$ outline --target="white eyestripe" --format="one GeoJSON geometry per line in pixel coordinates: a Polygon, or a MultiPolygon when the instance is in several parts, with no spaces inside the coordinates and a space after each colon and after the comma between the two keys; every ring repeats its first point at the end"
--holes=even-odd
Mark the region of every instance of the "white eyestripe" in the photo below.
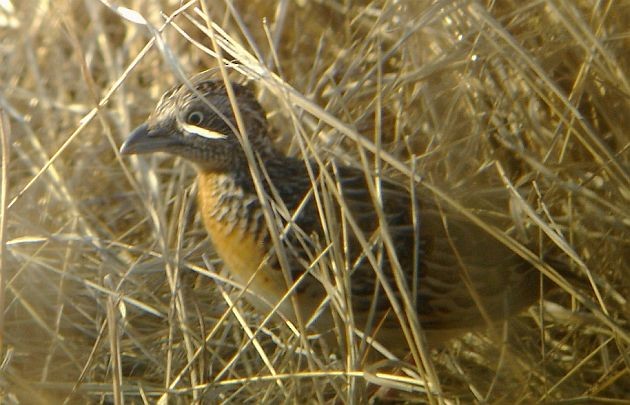
{"type": "Polygon", "coordinates": [[[226,137],[228,136],[217,132],[206,129],[201,127],[186,123],[182,123],[182,129],[189,133],[200,136],[204,138],[215,140],[228,138],[226,137]]]}

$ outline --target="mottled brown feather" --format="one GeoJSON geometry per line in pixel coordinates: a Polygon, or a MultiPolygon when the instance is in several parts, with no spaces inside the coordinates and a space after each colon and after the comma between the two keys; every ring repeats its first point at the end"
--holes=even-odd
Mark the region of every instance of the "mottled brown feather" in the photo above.
{"type": "MultiPolygon", "coordinates": [[[[302,277],[323,246],[331,247],[318,263],[335,263],[335,271],[344,275],[340,280],[349,280],[349,296],[336,303],[351,302],[356,327],[371,334],[378,328],[377,337],[387,341],[389,346],[400,347],[402,340],[400,321],[393,315],[390,302],[381,285],[383,281],[395,287],[394,299],[402,302],[390,258],[383,247],[381,230],[385,224],[394,246],[397,260],[404,273],[403,288],[410,293],[415,312],[431,343],[436,344],[462,331],[470,330],[488,323],[483,314],[496,321],[517,313],[535,301],[539,292],[539,273],[513,252],[459,214],[443,207],[431,196],[415,194],[415,202],[407,186],[385,179],[380,181],[378,200],[385,217],[379,218],[372,193],[363,170],[331,164],[324,169],[310,163],[315,182],[309,177],[305,161],[285,156],[275,149],[269,137],[264,112],[251,91],[234,83],[238,106],[247,130],[247,138],[261,163],[263,193],[270,203],[279,229],[289,229],[279,237],[289,268],[282,272],[277,249],[273,244],[239,136],[234,133],[237,122],[222,81],[201,76],[192,79],[195,92],[182,85],[165,94],[139,135],[134,134],[121,148],[125,153],[166,152],[181,156],[193,162],[198,170],[199,208],[216,251],[236,281],[248,288],[247,299],[261,312],[266,313],[281,300],[292,286],[287,285],[285,273],[294,281],[300,280],[294,291],[302,320],[309,320],[321,302],[330,296],[321,279],[335,280],[334,274],[323,275],[321,266],[314,266],[306,276],[302,277]],[[227,136],[220,139],[210,139],[186,132],[183,125],[193,111],[201,112],[203,119],[198,126],[227,136]],[[379,279],[361,244],[357,232],[369,243],[384,280],[379,279]],[[341,204],[334,196],[329,187],[340,189],[341,204]],[[417,222],[412,218],[414,203],[420,215],[417,222]],[[317,207],[315,193],[320,193],[322,205],[317,207]],[[352,221],[359,226],[359,230],[352,230],[352,221]],[[160,147],[150,147],[158,139],[160,147]]],[[[328,309],[314,323],[313,328],[321,332],[333,328],[333,314],[328,309]]],[[[292,302],[286,299],[279,309],[281,317],[296,322],[292,302]]]]}

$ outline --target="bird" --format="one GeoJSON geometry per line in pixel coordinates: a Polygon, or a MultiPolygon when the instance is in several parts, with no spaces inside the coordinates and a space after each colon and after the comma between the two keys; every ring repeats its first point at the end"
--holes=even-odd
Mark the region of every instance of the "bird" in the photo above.
{"type": "Polygon", "coordinates": [[[197,173],[197,206],[214,249],[230,275],[246,292],[243,296],[258,312],[304,326],[307,330],[341,336],[337,326],[351,323],[358,336],[382,343],[385,348],[401,349],[409,345],[409,330],[421,329],[429,347],[435,347],[465,332],[482,328],[520,313],[540,298],[540,273],[529,263],[454,209],[450,209],[429,193],[417,190],[406,181],[375,175],[375,171],[347,163],[327,162],[287,155],[275,145],[265,113],[251,86],[204,72],[165,92],[146,121],[131,132],[120,148],[122,156],[161,152],[180,157],[194,165],[197,173]],[[233,107],[227,85],[231,87],[237,109],[233,107]]]}

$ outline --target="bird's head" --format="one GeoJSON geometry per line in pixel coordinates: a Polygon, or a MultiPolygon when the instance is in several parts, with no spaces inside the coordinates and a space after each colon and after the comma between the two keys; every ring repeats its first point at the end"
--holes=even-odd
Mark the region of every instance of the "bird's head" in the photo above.
{"type": "MultiPolygon", "coordinates": [[[[192,162],[202,170],[224,172],[236,169],[246,161],[238,131],[234,112],[223,81],[219,79],[210,79],[203,74],[191,78],[192,88],[185,84],[172,88],[164,94],[146,122],[135,129],[124,142],[120,150],[121,154],[143,154],[157,152],[163,152],[183,157],[192,162]]],[[[244,122],[248,139],[254,151],[264,159],[276,153],[267,134],[267,124],[264,111],[249,88],[239,84],[232,83],[237,105],[244,122]]]]}

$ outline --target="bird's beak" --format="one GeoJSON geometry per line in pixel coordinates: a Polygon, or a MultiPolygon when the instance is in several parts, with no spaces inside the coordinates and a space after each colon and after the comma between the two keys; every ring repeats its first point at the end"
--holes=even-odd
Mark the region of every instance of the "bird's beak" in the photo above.
{"type": "Polygon", "coordinates": [[[120,149],[121,155],[142,154],[156,152],[160,151],[164,152],[168,152],[168,149],[178,143],[176,135],[171,132],[161,128],[150,128],[148,124],[145,123],[133,130],[120,149]]]}

